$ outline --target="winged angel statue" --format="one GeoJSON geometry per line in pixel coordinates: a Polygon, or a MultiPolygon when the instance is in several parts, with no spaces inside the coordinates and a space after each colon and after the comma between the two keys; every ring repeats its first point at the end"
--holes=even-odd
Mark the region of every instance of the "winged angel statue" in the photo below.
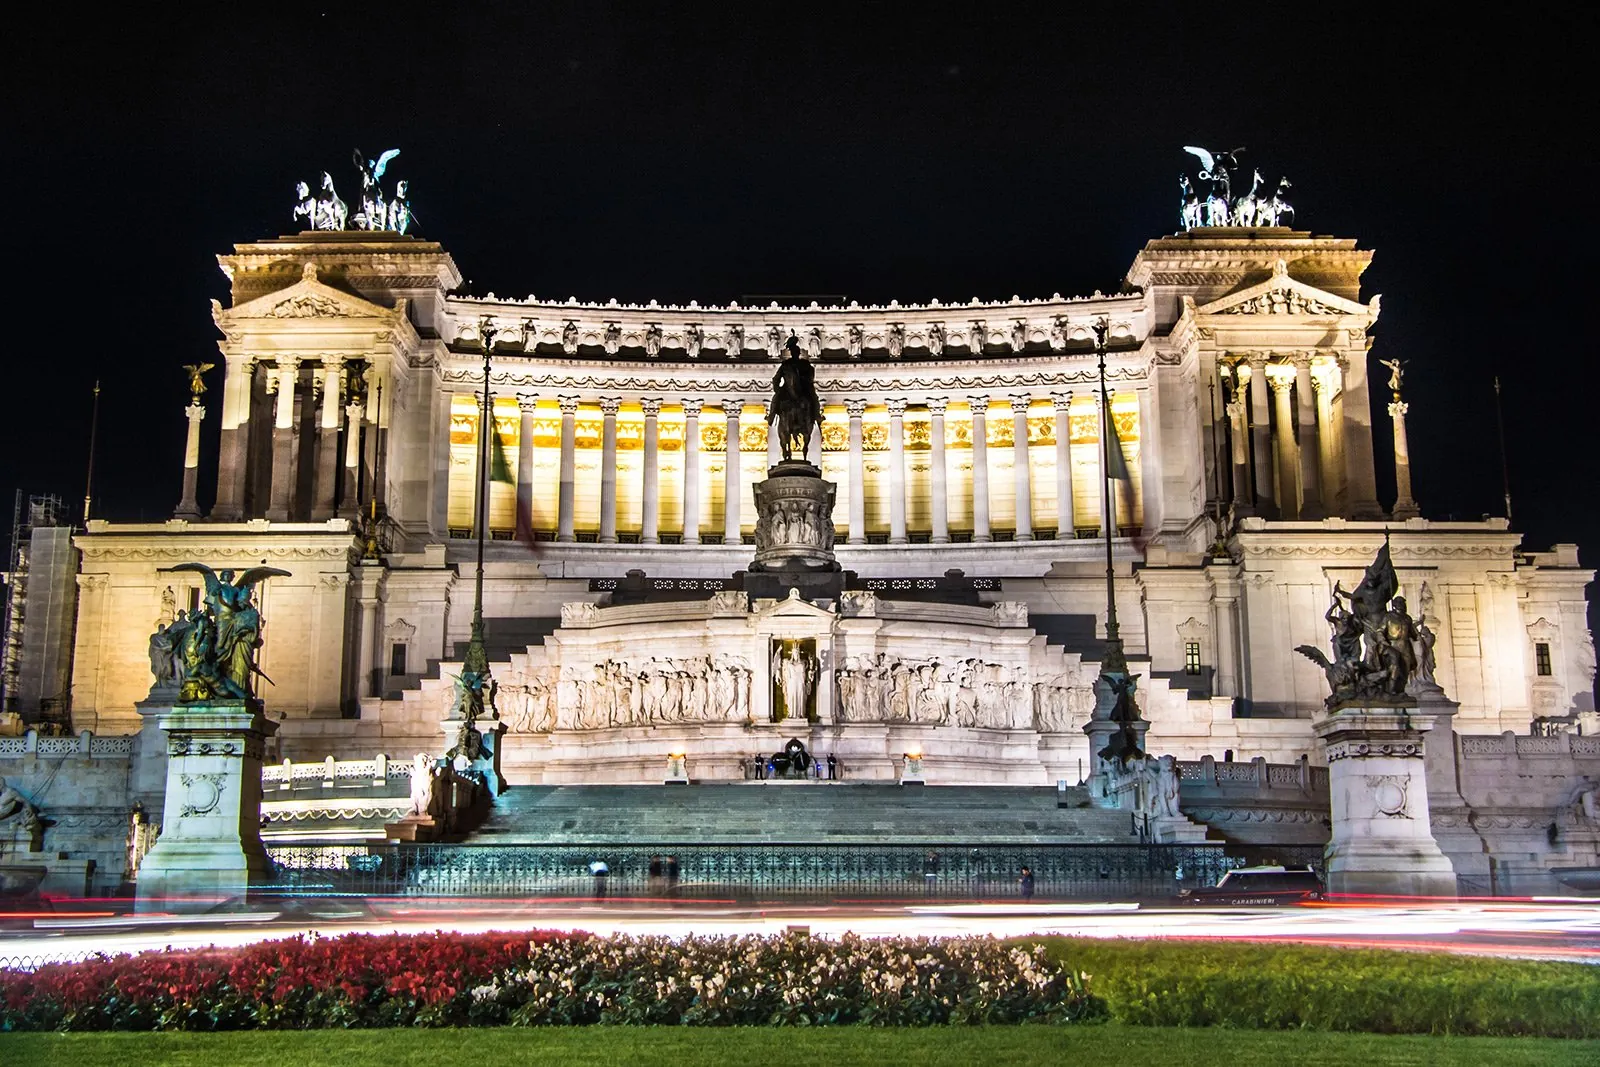
{"type": "Polygon", "coordinates": [[[257,665],[257,652],[261,645],[262,618],[253,598],[254,586],[269,577],[291,575],[287,570],[270,567],[253,567],[236,576],[231,568],[218,572],[205,565],[191,562],[172,567],[175,572],[193,572],[203,575],[206,587],[203,609],[188,616],[181,612],[172,622],[159,628],[151,640],[151,663],[157,686],[176,683],[179,703],[253,699],[255,677],[267,678],[257,665]]]}

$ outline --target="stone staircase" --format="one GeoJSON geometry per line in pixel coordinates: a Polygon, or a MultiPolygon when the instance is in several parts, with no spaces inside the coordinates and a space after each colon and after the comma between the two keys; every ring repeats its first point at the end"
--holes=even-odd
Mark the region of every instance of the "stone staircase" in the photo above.
{"type": "Polygon", "coordinates": [[[1058,808],[1055,788],[930,786],[916,787],[872,783],[754,782],[659,786],[518,786],[497,797],[488,819],[469,839],[475,844],[875,843],[920,844],[1136,844],[1128,814],[1089,808],[1086,789],[1067,789],[1068,807],[1058,808]]]}

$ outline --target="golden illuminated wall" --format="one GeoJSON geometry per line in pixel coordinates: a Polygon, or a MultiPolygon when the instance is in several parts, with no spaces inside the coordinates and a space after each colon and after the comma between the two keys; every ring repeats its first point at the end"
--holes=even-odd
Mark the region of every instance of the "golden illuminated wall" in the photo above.
{"type": "MultiPolygon", "coordinates": [[[[447,522],[452,529],[470,530],[474,523],[475,490],[481,410],[475,397],[458,395],[452,398],[451,414],[447,522]]],[[[515,488],[518,475],[518,446],[520,427],[520,410],[515,399],[496,398],[491,412],[510,481],[490,482],[489,515],[489,530],[511,530],[515,528],[515,488]]]]}

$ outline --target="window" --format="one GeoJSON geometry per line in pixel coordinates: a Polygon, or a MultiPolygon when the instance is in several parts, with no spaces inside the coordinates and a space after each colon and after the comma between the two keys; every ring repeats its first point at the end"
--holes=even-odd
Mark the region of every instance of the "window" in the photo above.
{"type": "Polygon", "coordinates": [[[1186,641],[1185,645],[1184,660],[1184,671],[1186,675],[1197,676],[1201,674],[1201,662],[1200,643],[1196,641],[1186,641]]]}
{"type": "Polygon", "coordinates": [[[1541,677],[1550,677],[1553,673],[1551,658],[1550,646],[1549,642],[1539,642],[1535,644],[1536,674],[1541,677]]]}
{"type": "Polygon", "coordinates": [[[393,676],[405,675],[407,671],[407,654],[408,644],[397,642],[391,645],[391,658],[389,674],[393,676]]]}

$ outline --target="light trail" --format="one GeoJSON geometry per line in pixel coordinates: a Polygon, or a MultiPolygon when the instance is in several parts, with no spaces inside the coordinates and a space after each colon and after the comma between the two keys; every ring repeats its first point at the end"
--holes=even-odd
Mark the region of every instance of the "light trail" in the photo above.
{"type": "Polygon", "coordinates": [[[551,930],[666,936],[772,934],[803,926],[814,936],[991,936],[1009,938],[1034,935],[1319,944],[1353,948],[1391,948],[1600,963],[1600,906],[1579,902],[1419,904],[1254,908],[1139,908],[1133,905],[1017,903],[891,906],[748,907],[720,903],[672,903],[652,900],[525,902],[519,906],[496,902],[438,902],[437,911],[407,900],[390,907],[378,900],[363,910],[330,901],[323,916],[288,916],[273,912],[196,916],[62,916],[34,919],[27,928],[0,933],[0,963],[7,959],[72,959],[102,953],[242,945],[300,934],[330,937],[350,933],[417,933],[438,931],[551,930]]]}

